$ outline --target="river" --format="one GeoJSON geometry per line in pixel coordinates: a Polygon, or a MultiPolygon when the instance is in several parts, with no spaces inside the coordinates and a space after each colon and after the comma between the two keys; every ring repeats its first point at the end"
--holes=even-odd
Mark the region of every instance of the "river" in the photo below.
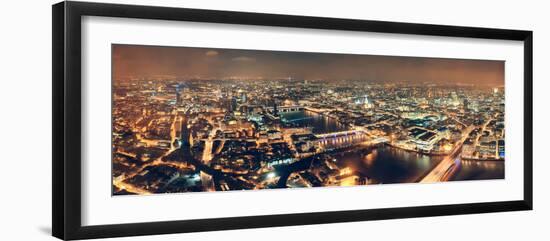
{"type": "Polygon", "coordinates": [[[334,119],[329,117],[323,116],[314,112],[305,110],[307,111],[292,112],[280,113],[283,123],[288,126],[293,127],[311,127],[313,133],[317,134],[321,134],[345,130],[346,126],[340,124],[334,119]]]}
{"type": "MultiPolygon", "coordinates": [[[[405,183],[416,182],[434,168],[443,158],[443,156],[432,156],[403,150],[384,145],[382,145],[374,148],[370,147],[357,147],[349,149],[345,151],[332,153],[331,156],[337,160],[337,164],[340,168],[349,167],[354,170],[361,176],[366,177],[374,183],[405,183]]],[[[504,178],[504,161],[463,161],[451,179],[452,181],[461,180],[471,180],[500,179],[504,178]]],[[[325,117],[313,112],[307,111],[301,111],[281,114],[285,122],[298,127],[312,127],[315,134],[325,133],[346,130],[345,126],[339,125],[334,119],[325,117]]],[[[303,168],[292,168],[296,171],[303,168]]]]}
{"type": "Polygon", "coordinates": [[[373,149],[362,147],[358,147],[350,151],[342,153],[334,154],[334,158],[338,159],[338,165],[342,167],[349,167],[361,174],[361,176],[369,178],[373,183],[405,183],[414,182],[421,178],[438,164],[444,158],[440,156],[430,156],[418,153],[403,150],[384,145],[373,149]]]}
{"type": "Polygon", "coordinates": [[[461,164],[457,171],[450,180],[452,181],[469,180],[476,180],[499,179],[504,179],[505,175],[504,168],[504,161],[478,161],[462,160],[461,164]]]}

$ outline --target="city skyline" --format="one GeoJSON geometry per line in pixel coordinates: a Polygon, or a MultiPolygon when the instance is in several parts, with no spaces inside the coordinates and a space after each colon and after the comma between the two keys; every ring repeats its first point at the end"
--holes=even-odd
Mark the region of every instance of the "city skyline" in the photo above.
{"type": "Polygon", "coordinates": [[[403,183],[424,183],[504,179],[506,150],[504,66],[502,61],[444,59],[292,52],[113,45],[112,108],[112,194],[117,195],[296,188],[308,188],[334,186],[362,186],[403,183]]]}
{"type": "Polygon", "coordinates": [[[212,48],[178,47],[113,44],[112,48],[113,62],[113,76],[115,81],[125,81],[135,78],[152,78],[160,76],[169,76],[173,78],[248,78],[281,79],[285,78],[302,79],[337,80],[346,79],[363,81],[392,82],[407,82],[413,84],[431,83],[436,84],[451,84],[476,85],[494,87],[502,87],[504,83],[504,61],[463,59],[412,57],[373,55],[323,53],[232,49],[212,48]]]}

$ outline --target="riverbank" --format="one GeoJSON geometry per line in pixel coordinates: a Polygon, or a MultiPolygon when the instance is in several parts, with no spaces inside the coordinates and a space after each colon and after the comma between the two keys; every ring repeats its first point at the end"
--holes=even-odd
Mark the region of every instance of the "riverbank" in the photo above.
{"type": "MultiPolygon", "coordinates": [[[[410,149],[398,146],[399,145],[394,145],[390,143],[385,143],[388,145],[394,148],[395,148],[411,152],[413,152],[425,155],[432,156],[445,156],[449,154],[450,153],[438,153],[430,152],[432,153],[427,153],[412,149],[410,149]]],[[[461,160],[470,161],[503,161],[506,159],[502,158],[482,158],[466,157],[460,156],[461,160]]]]}
{"type": "Polygon", "coordinates": [[[503,162],[506,160],[503,158],[479,158],[463,157],[461,155],[461,159],[465,161],[499,161],[503,162]]]}
{"type": "Polygon", "coordinates": [[[427,153],[412,149],[405,148],[400,146],[389,143],[384,143],[387,145],[391,147],[406,151],[417,153],[424,155],[431,156],[445,156],[449,154],[450,153],[442,153],[444,152],[439,153],[435,153],[433,152],[427,153]]]}

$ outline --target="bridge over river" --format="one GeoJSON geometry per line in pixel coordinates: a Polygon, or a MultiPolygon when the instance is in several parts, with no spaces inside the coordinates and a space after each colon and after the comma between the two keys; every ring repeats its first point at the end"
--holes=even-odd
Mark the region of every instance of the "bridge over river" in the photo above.
{"type": "Polygon", "coordinates": [[[425,177],[421,179],[420,183],[432,183],[436,182],[447,181],[451,176],[450,174],[455,166],[460,164],[461,159],[459,158],[462,148],[463,144],[470,134],[475,128],[475,126],[471,125],[462,132],[462,136],[450,153],[429,173],[425,177]]]}

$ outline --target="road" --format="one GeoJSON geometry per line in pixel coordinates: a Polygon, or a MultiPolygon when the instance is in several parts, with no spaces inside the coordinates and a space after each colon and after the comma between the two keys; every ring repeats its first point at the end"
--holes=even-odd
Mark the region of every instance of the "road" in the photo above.
{"type": "Polygon", "coordinates": [[[125,182],[124,183],[123,177],[113,178],[113,185],[122,190],[125,190],[132,193],[143,195],[152,194],[149,191],[142,188],[140,188],[132,184],[125,182]]]}
{"type": "Polygon", "coordinates": [[[180,128],[181,130],[181,124],[179,125],[177,125],[179,121],[180,122],[181,117],[177,115],[175,115],[172,124],[171,123],[170,134],[171,139],[170,142],[170,151],[172,151],[176,149],[176,148],[174,145],[175,141],[180,137],[177,137],[176,133],[177,133],[180,128]]]}
{"type": "MultiPolygon", "coordinates": [[[[210,135],[208,139],[205,140],[205,146],[203,151],[202,160],[204,165],[209,166],[209,164],[212,158],[212,151],[213,143],[212,136],[214,135],[210,135]]],[[[205,191],[215,191],[215,187],[214,182],[212,176],[202,171],[201,170],[200,175],[202,184],[205,191]]]]}
{"type": "Polygon", "coordinates": [[[208,165],[212,157],[213,140],[210,138],[209,138],[205,140],[205,146],[203,152],[202,159],[205,164],[208,165]]]}
{"type": "Polygon", "coordinates": [[[478,146],[479,142],[480,139],[483,134],[483,133],[486,129],[487,125],[494,119],[490,118],[484,123],[484,124],[481,130],[478,134],[476,138],[473,146],[475,147],[478,146]]]}

